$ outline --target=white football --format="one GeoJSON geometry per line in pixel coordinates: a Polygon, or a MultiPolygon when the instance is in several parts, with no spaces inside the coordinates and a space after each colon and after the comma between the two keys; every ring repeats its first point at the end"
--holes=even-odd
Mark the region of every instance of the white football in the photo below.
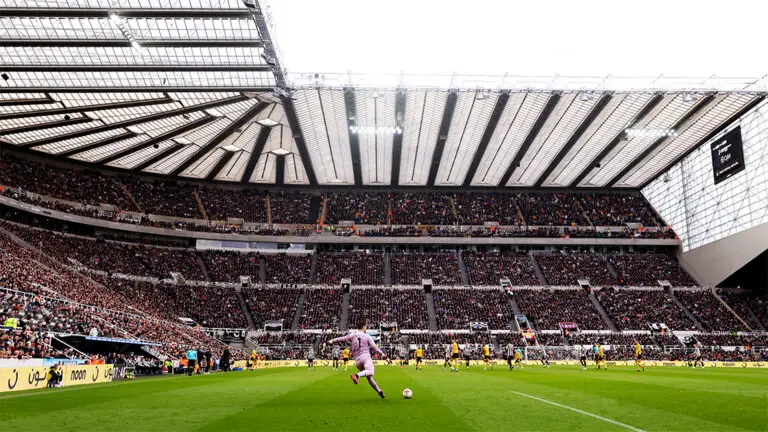
{"type": "Polygon", "coordinates": [[[409,399],[412,398],[413,393],[412,392],[410,389],[407,388],[403,390],[402,394],[405,399],[409,399]]]}

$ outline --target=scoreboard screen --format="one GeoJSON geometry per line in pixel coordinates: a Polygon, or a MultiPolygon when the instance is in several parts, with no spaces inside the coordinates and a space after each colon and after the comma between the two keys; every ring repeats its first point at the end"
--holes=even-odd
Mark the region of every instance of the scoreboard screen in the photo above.
{"type": "Polygon", "coordinates": [[[711,149],[714,179],[715,185],[729,178],[745,169],[742,139],[740,125],[710,144],[711,149]]]}

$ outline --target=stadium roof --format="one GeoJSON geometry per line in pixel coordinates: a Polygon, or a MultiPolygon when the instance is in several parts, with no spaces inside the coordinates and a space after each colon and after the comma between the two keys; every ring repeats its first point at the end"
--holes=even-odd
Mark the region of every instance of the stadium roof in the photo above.
{"type": "Polygon", "coordinates": [[[761,91],[744,90],[743,82],[731,82],[726,90],[660,85],[634,90],[559,77],[547,80],[518,77],[446,77],[439,86],[424,85],[418,77],[399,76],[390,86],[367,86],[365,77],[341,77],[323,74],[293,74],[286,79],[269,34],[269,21],[258,5],[249,8],[241,0],[144,0],[132,1],[82,0],[0,0],[0,143],[7,148],[21,148],[98,165],[169,176],[259,184],[488,187],[640,187],[733,118],[765,97],[761,91]]]}

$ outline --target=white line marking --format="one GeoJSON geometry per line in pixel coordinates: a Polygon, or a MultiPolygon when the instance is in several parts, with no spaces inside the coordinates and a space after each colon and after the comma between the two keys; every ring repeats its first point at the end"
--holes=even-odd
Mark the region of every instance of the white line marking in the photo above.
{"type": "Polygon", "coordinates": [[[644,430],[607,418],[588,412],[575,408],[554,402],[534,396],[519,392],[515,391],[511,391],[512,393],[532,399],[568,410],[604,421],[637,432],[645,432],[644,430]]]}

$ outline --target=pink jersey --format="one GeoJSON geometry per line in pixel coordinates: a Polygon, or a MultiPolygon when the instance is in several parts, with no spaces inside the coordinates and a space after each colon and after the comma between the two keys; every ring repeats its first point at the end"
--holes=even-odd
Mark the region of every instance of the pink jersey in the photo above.
{"type": "Polygon", "coordinates": [[[351,348],[351,355],[357,364],[361,360],[370,359],[370,349],[382,356],[385,354],[379,349],[370,335],[359,331],[345,336],[334,339],[331,342],[335,344],[344,342],[349,344],[351,348]]]}

